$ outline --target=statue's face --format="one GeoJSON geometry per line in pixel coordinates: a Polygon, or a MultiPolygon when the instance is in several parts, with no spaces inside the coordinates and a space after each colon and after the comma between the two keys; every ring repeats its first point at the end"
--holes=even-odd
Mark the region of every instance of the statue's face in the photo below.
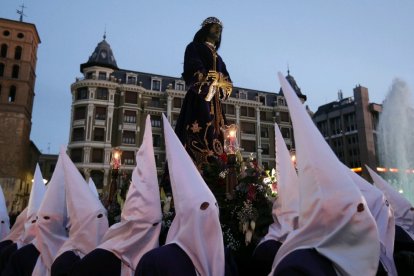
{"type": "Polygon", "coordinates": [[[219,41],[221,35],[222,29],[222,27],[218,24],[212,24],[211,28],[210,26],[209,36],[208,34],[209,39],[214,41],[215,42],[219,41]]]}

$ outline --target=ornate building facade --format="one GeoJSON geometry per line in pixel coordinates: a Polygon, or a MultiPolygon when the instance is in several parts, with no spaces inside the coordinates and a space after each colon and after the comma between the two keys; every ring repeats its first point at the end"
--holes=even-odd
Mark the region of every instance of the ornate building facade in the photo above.
{"type": "MultiPolygon", "coordinates": [[[[182,78],[158,75],[130,70],[119,69],[111,48],[104,36],[103,40],[99,43],[86,63],[80,65],[81,76],[71,85],[72,101],[70,132],[68,149],[71,157],[86,179],[92,177],[98,189],[102,189],[110,182],[110,162],[112,149],[118,147],[123,151],[122,158],[122,172],[121,183],[128,180],[135,165],[135,154],[141,144],[145,119],[147,114],[151,115],[154,148],[158,172],[162,175],[165,159],[165,152],[162,128],[162,114],[164,113],[174,128],[180,111],[186,91],[185,83],[182,78]]],[[[245,158],[253,154],[264,167],[273,168],[275,164],[274,123],[278,123],[288,147],[293,147],[293,133],[287,106],[283,94],[234,87],[232,95],[223,105],[228,123],[236,123],[239,127],[238,140],[245,158]]],[[[301,92],[293,77],[288,73],[287,78],[303,101],[307,99],[301,92]]]]}
{"type": "Polygon", "coordinates": [[[27,202],[33,176],[34,166],[40,153],[30,139],[32,111],[35,93],[34,89],[36,77],[37,49],[40,39],[35,25],[28,23],[0,18],[0,182],[5,195],[7,205],[10,211],[20,210],[27,202]]]}

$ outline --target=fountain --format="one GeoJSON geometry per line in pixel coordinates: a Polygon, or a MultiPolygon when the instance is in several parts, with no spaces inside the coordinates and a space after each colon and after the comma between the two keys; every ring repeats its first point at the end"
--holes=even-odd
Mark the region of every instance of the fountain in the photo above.
{"type": "Polygon", "coordinates": [[[412,102],[411,93],[406,83],[399,79],[395,79],[383,103],[383,109],[379,117],[378,134],[378,149],[379,163],[381,167],[392,168],[392,172],[388,171],[382,175],[392,186],[409,200],[414,205],[414,130],[413,126],[414,114],[414,110],[412,106],[412,102]]]}

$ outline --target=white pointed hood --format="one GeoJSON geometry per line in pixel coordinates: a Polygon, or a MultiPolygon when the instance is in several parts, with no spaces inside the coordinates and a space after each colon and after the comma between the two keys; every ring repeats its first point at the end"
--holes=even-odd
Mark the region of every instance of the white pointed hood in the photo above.
{"type": "Polygon", "coordinates": [[[369,209],[376,222],[381,244],[381,248],[380,259],[389,276],[398,274],[395,266],[393,255],[394,249],[395,227],[394,216],[393,211],[384,194],[377,188],[352,171],[344,165],[345,169],[348,170],[351,177],[359,189],[366,200],[369,209]]]}
{"type": "Polygon", "coordinates": [[[166,244],[175,243],[189,256],[200,275],[207,276],[209,275],[220,276],[224,275],[225,268],[224,247],[222,233],[219,218],[219,212],[217,201],[205,182],[178,138],[174,132],[165,116],[163,114],[163,123],[169,172],[176,215],[172,223],[167,236],[166,244]]]}
{"type": "Polygon", "coordinates": [[[35,237],[36,233],[37,225],[36,220],[37,222],[37,214],[38,210],[46,192],[46,187],[44,183],[42,174],[41,173],[39,165],[37,163],[34,175],[34,179],[31,190],[27,210],[27,216],[24,225],[24,234],[20,237],[16,243],[19,248],[27,244],[32,242],[35,237]]]}
{"type": "Polygon", "coordinates": [[[37,223],[36,239],[32,242],[40,253],[39,259],[36,264],[34,272],[44,273],[45,270],[50,271],[53,261],[59,249],[68,238],[68,221],[65,194],[65,180],[64,159],[66,154],[64,148],[61,148],[57,163],[53,174],[37,214],[38,218],[37,223]]]}
{"type": "Polygon", "coordinates": [[[10,240],[14,242],[17,242],[19,238],[23,235],[24,235],[24,224],[26,220],[27,216],[27,206],[17,217],[15,222],[13,226],[10,230],[10,233],[2,240],[10,240]]]}
{"type": "Polygon", "coordinates": [[[59,256],[63,253],[67,251],[73,250],[78,256],[83,257],[98,246],[101,243],[102,239],[108,228],[108,222],[106,210],[102,204],[93,192],[67,154],[62,153],[65,186],[67,210],[70,223],[69,228],[69,238],[59,250],[55,257],[59,256]]]}
{"type": "Polygon", "coordinates": [[[370,174],[375,186],[382,190],[394,211],[395,220],[395,224],[403,228],[410,237],[414,240],[414,208],[408,200],[400,194],[386,181],[374,171],[370,167],[366,166],[370,174]]]}
{"type": "Polygon", "coordinates": [[[110,251],[122,260],[123,266],[123,275],[127,274],[124,270],[129,269],[132,274],[142,256],[147,252],[159,246],[159,236],[161,228],[162,215],[154,152],[153,147],[151,123],[149,114],[146,119],[146,123],[144,136],[142,144],[136,156],[136,166],[132,175],[132,181],[129,187],[124,206],[122,210],[120,222],[111,226],[104,237],[104,242],[98,247],[110,251]]]}
{"type": "Polygon", "coordinates": [[[1,185],[0,187],[0,240],[2,240],[9,234],[10,230],[10,222],[5,199],[1,185]]]}
{"type": "Polygon", "coordinates": [[[99,194],[97,190],[96,186],[92,178],[90,176],[88,183],[88,185],[93,194],[99,199],[99,194]]]}
{"type": "Polygon", "coordinates": [[[278,185],[278,196],[273,205],[272,214],[274,222],[269,227],[268,233],[265,237],[264,240],[272,239],[283,243],[290,232],[297,228],[298,224],[299,206],[299,198],[298,177],[294,167],[291,161],[291,158],[279,128],[277,124],[275,124],[275,134],[276,156],[276,177],[278,185]]]}
{"type": "Polygon", "coordinates": [[[314,248],[322,255],[330,259],[339,274],[350,275],[358,275],[362,272],[367,275],[375,275],[379,261],[380,245],[375,222],[369,211],[365,200],[340,162],[334,154],[318,130],[286,79],[279,72],[279,79],[289,108],[295,135],[296,154],[298,162],[299,194],[300,199],[299,216],[299,227],[290,234],[277,253],[273,265],[273,271],[285,256],[296,249],[307,248],[314,248]]]}

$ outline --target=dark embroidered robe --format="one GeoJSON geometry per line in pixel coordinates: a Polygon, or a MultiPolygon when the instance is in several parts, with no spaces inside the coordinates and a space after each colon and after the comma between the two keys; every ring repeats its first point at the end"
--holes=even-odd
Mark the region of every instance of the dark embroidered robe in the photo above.
{"type": "Polygon", "coordinates": [[[215,50],[203,43],[191,42],[187,47],[185,52],[183,77],[188,88],[175,129],[177,135],[198,168],[201,168],[204,163],[209,162],[214,158],[223,154],[223,135],[220,129],[226,124],[225,114],[223,110],[220,98],[224,96],[223,91],[219,90],[209,102],[204,99],[208,93],[209,88],[208,84],[201,85],[201,82],[206,79],[209,70],[213,70],[220,72],[230,83],[231,81],[224,62],[215,50]]]}

